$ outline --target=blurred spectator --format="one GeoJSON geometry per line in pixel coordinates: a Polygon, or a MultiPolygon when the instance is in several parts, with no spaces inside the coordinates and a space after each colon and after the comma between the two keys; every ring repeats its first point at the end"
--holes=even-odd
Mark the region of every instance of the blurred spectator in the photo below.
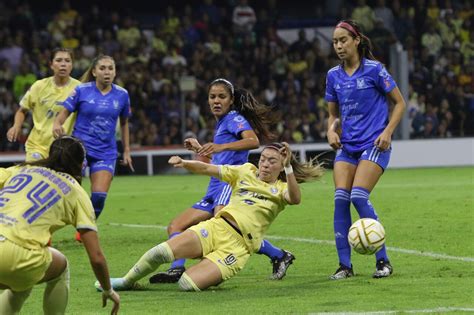
{"type": "Polygon", "coordinates": [[[254,26],[257,21],[255,12],[253,8],[248,5],[248,0],[239,0],[238,4],[233,10],[232,16],[232,20],[234,28],[234,31],[238,34],[244,34],[248,33],[252,31],[254,26]]]}
{"type": "Polygon", "coordinates": [[[374,12],[371,7],[367,5],[365,0],[357,0],[357,5],[354,9],[352,13],[352,19],[354,20],[361,26],[364,33],[368,33],[372,30],[374,26],[375,16],[374,12]]]}

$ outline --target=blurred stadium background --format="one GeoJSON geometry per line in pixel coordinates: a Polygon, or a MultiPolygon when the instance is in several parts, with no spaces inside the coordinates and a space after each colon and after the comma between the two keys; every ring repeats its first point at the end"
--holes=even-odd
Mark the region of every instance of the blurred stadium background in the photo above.
{"type": "MultiPolygon", "coordinates": [[[[249,89],[263,103],[275,106],[284,113],[284,119],[274,128],[279,139],[296,145],[304,157],[329,150],[325,137],[327,116],[324,95],[326,71],[339,62],[331,47],[332,30],[337,20],[351,17],[361,24],[373,43],[376,57],[387,65],[401,88],[408,105],[406,116],[394,138],[402,140],[464,138],[458,145],[471,149],[458,154],[469,158],[453,165],[473,165],[472,138],[474,134],[474,34],[473,30],[474,6],[471,0],[396,0],[392,1],[376,0],[330,0],[313,2],[267,0],[257,1],[233,0],[161,1],[151,4],[141,0],[129,2],[59,1],[40,1],[2,0],[0,4],[0,148],[2,166],[23,159],[24,142],[32,123],[31,118],[25,122],[22,138],[16,143],[9,143],[5,136],[23,94],[35,80],[50,75],[48,63],[51,50],[59,46],[71,48],[75,53],[73,77],[79,78],[96,54],[103,53],[113,56],[117,64],[116,83],[126,88],[130,94],[133,113],[131,120],[131,143],[139,173],[157,173],[169,154],[179,152],[184,137],[194,136],[204,143],[212,140],[215,121],[207,108],[206,86],[213,78],[226,77],[237,86],[249,89]]],[[[437,142],[426,151],[442,149],[443,142],[437,142]]],[[[413,142],[418,147],[430,142],[413,142]]],[[[408,166],[424,166],[416,163],[408,166]]]]}

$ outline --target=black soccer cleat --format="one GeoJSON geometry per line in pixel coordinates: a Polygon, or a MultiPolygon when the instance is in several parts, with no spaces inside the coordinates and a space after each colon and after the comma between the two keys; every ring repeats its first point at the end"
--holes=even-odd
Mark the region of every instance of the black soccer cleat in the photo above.
{"type": "Polygon", "coordinates": [[[177,267],[168,269],[167,271],[158,273],[149,278],[149,282],[152,284],[157,283],[177,283],[185,271],[185,267],[183,266],[181,267],[177,267]]]}
{"type": "Polygon", "coordinates": [[[376,264],[376,270],[374,274],[373,273],[373,278],[382,278],[390,276],[393,272],[393,268],[390,263],[389,261],[382,260],[378,260],[376,264]]]}
{"type": "Polygon", "coordinates": [[[295,256],[290,252],[285,250],[283,250],[284,254],[282,258],[272,260],[271,262],[273,265],[273,272],[271,276],[270,277],[271,280],[280,280],[284,278],[286,274],[286,272],[289,267],[293,262],[295,260],[295,256]]]}
{"type": "Polygon", "coordinates": [[[348,278],[354,276],[354,274],[352,266],[349,268],[341,264],[340,265],[340,266],[333,275],[330,276],[330,279],[333,280],[339,280],[348,278]]]}

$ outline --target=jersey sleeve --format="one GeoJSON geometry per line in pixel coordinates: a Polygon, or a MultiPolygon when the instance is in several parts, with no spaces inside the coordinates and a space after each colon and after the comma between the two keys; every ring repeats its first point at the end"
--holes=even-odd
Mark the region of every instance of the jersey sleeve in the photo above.
{"type": "Polygon", "coordinates": [[[124,97],[124,101],[125,103],[120,113],[120,117],[125,118],[129,118],[131,115],[131,109],[130,98],[128,93],[125,93],[124,97]]]}
{"type": "Polygon", "coordinates": [[[233,187],[235,183],[236,183],[238,179],[240,174],[247,171],[244,168],[247,163],[243,165],[220,165],[219,167],[220,179],[228,183],[233,187]]]}
{"type": "Polygon", "coordinates": [[[37,81],[31,86],[22,98],[19,103],[21,107],[29,110],[33,110],[36,104],[35,100],[36,98],[39,81],[37,81]]]}
{"type": "Polygon", "coordinates": [[[93,207],[90,199],[85,191],[81,190],[78,194],[78,196],[75,207],[76,219],[73,224],[76,229],[85,229],[97,231],[97,227],[95,221],[95,216],[93,207]]]}
{"type": "Polygon", "coordinates": [[[378,88],[382,90],[386,93],[390,92],[397,86],[393,78],[382,64],[380,64],[377,68],[378,73],[377,76],[376,81],[375,79],[378,88]]]}
{"type": "Polygon", "coordinates": [[[70,112],[74,112],[77,111],[79,103],[80,94],[80,90],[78,85],[71,93],[65,101],[64,101],[62,105],[70,112]]]}
{"type": "Polygon", "coordinates": [[[239,136],[241,132],[248,130],[253,130],[253,129],[248,121],[241,115],[237,115],[231,119],[227,122],[227,128],[231,133],[237,137],[239,136]]]}
{"type": "Polygon", "coordinates": [[[0,168],[0,188],[1,190],[4,186],[6,181],[10,178],[12,173],[11,168],[0,168]]]}
{"type": "Polygon", "coordinates": [[[337,95],[334,86],[334,77],[331,72],[328,72],[326,79],[326,83],[325,100],[328,102],[334,102],[338,103],[337,95]]]}

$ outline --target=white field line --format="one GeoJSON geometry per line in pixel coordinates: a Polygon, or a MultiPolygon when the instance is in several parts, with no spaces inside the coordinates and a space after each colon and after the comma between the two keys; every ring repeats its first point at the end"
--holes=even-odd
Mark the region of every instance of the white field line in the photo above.
{"type": "MultiPolygon", "coordinates": [[[[461,181],[463,182],[449,183],[436,182],[430,183],[427,182],[421,183],[392,184],[388,183],[387,184],[379,183],[376,189],[382,189],[403,188],[414,188],[414,187],[422,189],[428,189],[432,187],[459,187],[463,185],[473,187],[473,181],[461,181]]],[[[112,196],[119,196],[142,195],[147,195],[156,193],[157,189],[144,189],[146,190],[136,191],[132,193],[125,191],[114,191],[112,196]]],[[[318,187],[319,190],[328,190],[332,191],[335,189],[331,186],[327,187],[318,187]]]]}
{"type": "Polygon", "coordinates": [[[417,314],[422,313],[435,313],[460,312],[474,312],[474,308],[449,307],[438,307],[440,308],[430,309],[407,310],[399,311],[392,310],[386,311],[382,311],[360,312],[327,312],[309,313],[312,315],[375,315],[392,314],[409,313],[413,313],[417,314]]]}
{"type": "MultiPolygon", "coordinates": [[[[469,262],[474,262],[474,257],[466,257],[454,256],[443,254],[429,252],[423,251],[406,249],[394,247],[387,247],[388,251],[398,252],[406,254],[435,258],[446,260],[453,260],[469,262]]],[[[300,242],[305,243],[316,244],[335,245],[335,241],[325,240],[321,240],[304,238],[292,237],[288,237],[272,235],[266,235],[265,238],[276,240],[280,240],[300,242]]],[[[166,230],[167,226],[155,225],[129,224],[115,223],[108,223],[109,225],[114,226],[133,228],[148,228],[166,230]]]]}

